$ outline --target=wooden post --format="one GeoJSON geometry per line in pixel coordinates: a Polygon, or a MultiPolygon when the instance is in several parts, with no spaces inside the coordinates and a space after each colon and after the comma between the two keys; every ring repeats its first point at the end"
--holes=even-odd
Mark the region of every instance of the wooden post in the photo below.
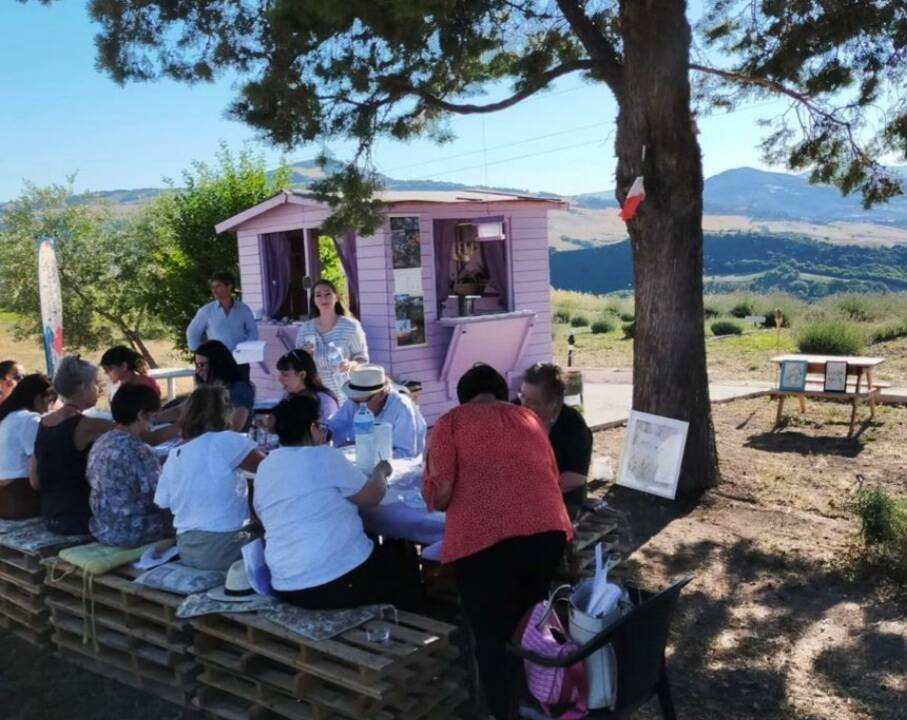
{"type": "Polygon", "coordinates": [[[780,308],[776,308],[774,312],[775,325],[776,333],[776,350],[780,350],[780,335],[781,329],[783,322],[783,312],[780,308]]]}
{"type": "Polygon", "coordinates": [[[775,426],[778,427],[781,423],[783,415],[783,407],[786,396],[780,395],[778,398],[778,406],[777,410],[775,426]]]}

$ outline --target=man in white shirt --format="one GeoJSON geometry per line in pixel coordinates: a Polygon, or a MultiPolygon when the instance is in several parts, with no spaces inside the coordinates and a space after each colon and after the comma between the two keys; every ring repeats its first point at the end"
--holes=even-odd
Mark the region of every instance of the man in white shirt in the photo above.
{"type": "Polygon", "coordinates": [[[417,406],[406,396],[394,389],[387,378],[383,367],[376,365],[362,365],[352,370],[348,380],[340,389],[348,399],[327,422],[333,434],[334,444],[338,447],[355,442],[354,419],[360,404],[366,404],[377,422],[392,425],[393,439],[393,458],[418,458],[424,453],[427,430],[427,424],[417,406]]]}
{"type": "Polygon", "coordinates": [[[210,279],[210,287],[214,300],[202,306],[188,326],[186,333],[189,350],[194,351],[205,340],[219,340],[232,352],[240,342],[258,339],[257,325],[251,309],[240,300],[233,297],[235,282],[233,275],[228,272],[213,273],[210,279]]]}

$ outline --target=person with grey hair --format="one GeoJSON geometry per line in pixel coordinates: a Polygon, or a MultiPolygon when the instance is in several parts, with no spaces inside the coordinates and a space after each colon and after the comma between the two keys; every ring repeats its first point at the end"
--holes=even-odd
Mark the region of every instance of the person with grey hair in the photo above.
{"type": "Polygon", "coordinates": [[[537,363],[525,371],[520,391],[521,404],[534,412],[546,427],[558,467],[560,484],[568,514],[574,520],[578,517],[586,498],[586,485],[591,463],[593,437],[582,415],[575,409],[564,404],[565,384],[561,368],[551,363],[537,363]]]}
{"type": "Polygon", "coordinates": [[[77,356],[64,356],[53,378],[53,386],[63,404],[60,408],[44,416],[40,422],[35,442],[31,479],[34,487],[41,492],[44,523],[48,530],[61,534],[88,534],[91,514],[89,504],[90,487],[86,478],[87,460],[90,449],[95,440],[116,426],[112,421],[99,418],[86,417],[83,413],[97,404],[100,391],[97,367],[77,356]]]}
{"type": "MultiPolygon", "coordinates": [[[[101,418],[85,416],[85,412],[96,405],[101,389],[96,366],[76,356],[64,356],[53,378],[53,387],[62,403],[60,408],[42,417],[36,436],[30,478],[32,486],[41,493],[42,514],[46,528],[52,532],[65,535],[89,534],[90,506],[90,487],[86,477],[88,455],[93,443],[102,435],[116,427],[113,421],[101,418]]],[[[165,428],[157,431],[143,434],[141,439],[150,444],[156,444],[175,436],[176,428],[165,428]]]]}

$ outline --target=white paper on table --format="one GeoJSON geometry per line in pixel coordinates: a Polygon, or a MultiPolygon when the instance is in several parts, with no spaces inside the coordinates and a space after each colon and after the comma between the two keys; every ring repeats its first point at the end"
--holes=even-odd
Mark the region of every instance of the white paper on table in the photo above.
{"type": "Polygon", "coordinates": [[[147,549],[138,560],[132,565],[137,569],[146,570],[154,568],[164,564],[178,555],[178,549],[175,544],[169,546],[162,551],[155,545],[147,549]]]}
{"type": "Polygon", "coordinates": [[[241,365],[264,361],[264,353],[266,341],[257,341],[247,341],[239,343],[234,350],[232,354],[235,361],[241,365]]]}

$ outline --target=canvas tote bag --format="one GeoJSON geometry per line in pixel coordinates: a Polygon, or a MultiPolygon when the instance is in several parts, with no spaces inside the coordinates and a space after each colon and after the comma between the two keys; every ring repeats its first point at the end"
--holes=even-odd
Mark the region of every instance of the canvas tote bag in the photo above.
{"type": "MultiPolygon", "coordinates": [[[[569,634],[574,641],[582,645],[607,628],[631,608],[626,591],[614,584],[607,582],[607,573],[612,565],[605,566],[603,562],[601,543],[595,547],[596,567],[595,576],[578,584],[569,597],[569,634]]],[[[613,647],[609,643],[584,660],[588,686],[588,708],[613,710],[617,702],[617,662],[613,647]]]]}

